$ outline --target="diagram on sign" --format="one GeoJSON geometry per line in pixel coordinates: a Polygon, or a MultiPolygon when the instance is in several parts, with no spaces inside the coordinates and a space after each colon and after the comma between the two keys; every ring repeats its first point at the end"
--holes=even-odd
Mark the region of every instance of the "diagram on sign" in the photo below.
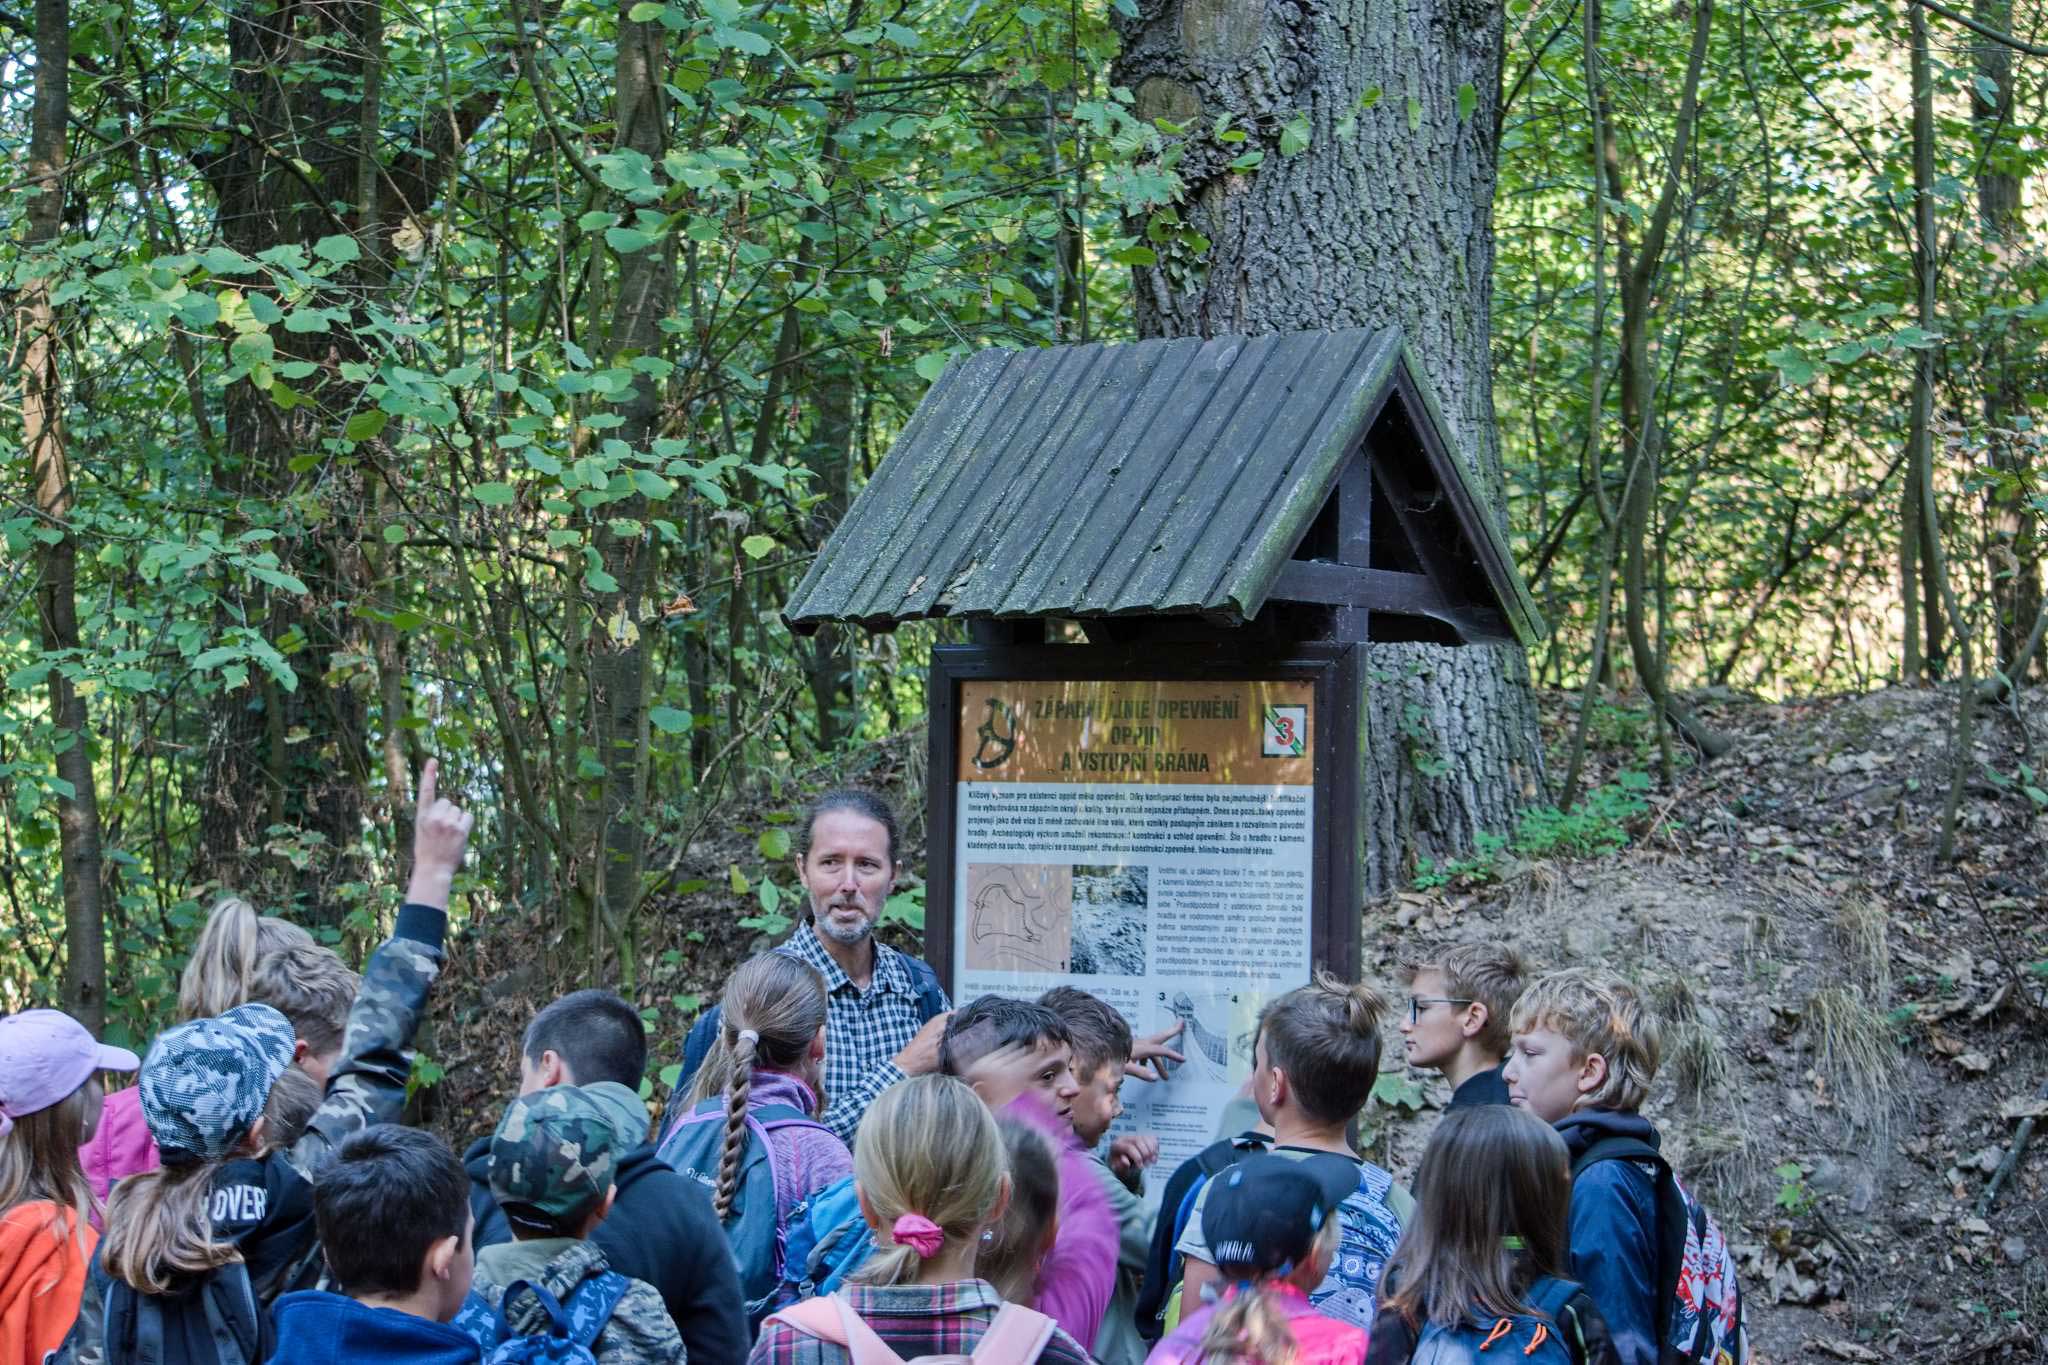
{"type": "Polygon", "coordinates": [[[1256,1009],[1251,997],[1235,992],[1192,995],[1185,991],[1157,993],[1160,1012],[1186,1025],[1180,1050],[1186,1059],[1182,1074],[1217,1081],[1237,1081],[1250,1072],[1256,1009]]]}
{"type": "Polygon", "coordinates": [[[1074,868],[1064,864],[969,863],[966,870],[966,967],[975,970],[1065,972],[1071,970],[1074,888],[1074,868]]]}

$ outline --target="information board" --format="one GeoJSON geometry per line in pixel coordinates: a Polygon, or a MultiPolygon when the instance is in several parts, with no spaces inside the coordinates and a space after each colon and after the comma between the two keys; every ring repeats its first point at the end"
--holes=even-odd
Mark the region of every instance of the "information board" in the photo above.
{"type": "Polygon", "coordinates": [[[1315,683],[1294,680],[959,680],[952,818],[950,974],[957,1002],[988,992],[1031,996],[1062,982],[1087,990],[1120,1009],[1140,1036],[1185,1021],[1179,1048],[1187,1058],[1167,1083],[1127,1082],[1122,1124],[1160,1138],[1162,1175],[1212,1141],[1223,1109],[1249,1074],[1255,1016],[1268,997],[1308,981],[1314,940],[1313,899],[1317,836],[1315,683]]]}

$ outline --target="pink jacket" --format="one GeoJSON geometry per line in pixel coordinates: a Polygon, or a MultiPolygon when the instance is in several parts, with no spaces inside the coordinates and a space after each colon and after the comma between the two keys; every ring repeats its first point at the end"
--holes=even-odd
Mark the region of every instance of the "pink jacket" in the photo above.
{"type": "MultiPolygon", "coordinates": [[[[80,1162],[97,1198],[104,1202],[114,1184],[130,1175],[159,1168],[160,1156],[141,1111],[138,1087],[130,1086],[106,1095],[102,1114],[93,1138],[79,1149],[80,1162]]],[[[93,1218],[96,1228],[101,1220],[93,1218]]]]}
{"type": "Polygon", "coordinates": [[[1115,1285],[1120,1233],[1117,1218],[1070,1123],[1052,1114],[1038,1098],[1027,1093],[1012,1101],[1007,1110],[1045,1133],[1057,1149],[1060,1190],[1057,1227],[1052,1248],[1040,1265],[1036,1309],[1049,1316],[1091,1355],[1115,1285]]]}
{"type": "MultiPolygon", "coordinates": [[[[1363,1328],[1315,1312],[1302,1292],[1292,1285],[1279,1282],[1266,1284],[1264,1291],[1276,1296],[1298,1345],[1293,1365],[1363,1365],[1370,1339],[1363,1328]]],[[[1242,1291],[1234,1286],[1219,1299],[1210,1301],[1182,1319],[1176,1329],[1161,1340],[1148,1355],[1146,1365],[1184,1365],[1199,1358],[1202,1339],[1221,1306],[1242,1291]]]]}

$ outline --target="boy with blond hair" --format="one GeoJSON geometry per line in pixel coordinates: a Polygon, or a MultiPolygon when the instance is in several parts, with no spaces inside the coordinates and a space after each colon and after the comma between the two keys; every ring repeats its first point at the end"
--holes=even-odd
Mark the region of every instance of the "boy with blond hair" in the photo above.
{"type": "Polygon", "coordinates": [[[1658,1365],[1669,1342],[1677,1360],[1747,1362],[1748,1350],[1734,1268],[1719,1229],[1678,1183],[1660,1148],[1659,1130],[1638,1112],[1648,1096],[1661,1056],[1661,1025],[1636,986],[1617,975],[1578,969],[1551,973],[1530,985],[1513,1008],[1511,1052],[1503,1072],[1512,1102],[1553,1124],[1571,1152],[1573,1185],[1569,1222],[1571,1275],[1588,1290],[1608,1324],[1621,1365],[1658,1365]]]}
{"type": "Polygon", "coordinates": [[[1406,1014],[1400,1026],[1408,1063],[1414,1068],[1440,1071],[1453,1087],[1450,1110],[1481,1104],[1508,1104],[1509,1093],[1502,1071],[1510,1044],[1512,1011],[1523,990],[1528,967],[1516,951],[1499,944],[1468,943],[1407,961],[1403,969],[1409,991],[1406,1014]]]}

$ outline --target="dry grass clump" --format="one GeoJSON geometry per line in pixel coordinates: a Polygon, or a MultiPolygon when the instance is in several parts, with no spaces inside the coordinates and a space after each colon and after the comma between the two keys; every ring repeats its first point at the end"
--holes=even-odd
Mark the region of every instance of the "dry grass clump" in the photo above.
{"type": "Polygon", "coordinates": [[[1836,905],[1833,920],[1833,934],[1845,956],[1849,979],[1862,984],[1873,1007],[1880,1011],[1888,1007],[1891,997],[1891,970],[1889,944],[1889,917],[1881,902],[1851,896],[1842,898],[1836,905]]]}
{"type": "Polygon", "coordinates": [[[1894,1037],[1882,1012],[1872,1004],[1861,984],[1829,986],[1814,992],[1807,1000],[1804,1019],[1813,1050],[1814,1070],[1825,1081],[1836,1107],[1853,1128],[1882,1137],[1890,1131],[1894,1100],[1893,1082],[1899,1065],[1894,1037]]]}

